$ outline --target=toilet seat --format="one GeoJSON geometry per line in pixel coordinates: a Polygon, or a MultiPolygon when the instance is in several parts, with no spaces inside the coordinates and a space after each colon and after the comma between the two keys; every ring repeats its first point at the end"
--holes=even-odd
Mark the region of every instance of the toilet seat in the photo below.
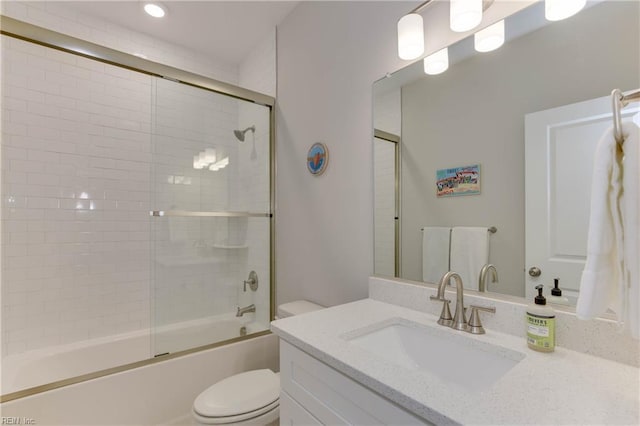
{"type": "Polygon", "coordinates": [[[276,418],[279,410],[279,398],[280,384],[279,375],[267,369],[244,372],[227,378],[213,385],[200,394],[194,402],[193,409],[194,416],[200,423],[211,424],[224,424],[241,422],[261,417],[272,417],[276,418]]]}
{"type": "Polygon", "coordinates": [[[193,413],[194,418],[201,424],[239,424],[242,422],[246,422],[246,424],[252,424],[250,421],[259,418],[263,418],[264,422],[257,422],[260,424],[265,424],[270,423],[278,418],[279,408],[279,399],[270,404],[257,410],[252,411],[233,416],[205,417],[197,413],[194,408],[193,413]]]}

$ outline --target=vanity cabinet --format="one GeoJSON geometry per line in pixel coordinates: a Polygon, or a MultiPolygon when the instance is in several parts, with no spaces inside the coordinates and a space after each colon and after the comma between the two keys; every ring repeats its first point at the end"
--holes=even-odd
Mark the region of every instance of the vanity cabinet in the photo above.
{"type": "Polygon", "coordinates": [[[426,425],[431,424],[407,411],[399,406],[292,345],[281,339],[280,344],[280,372],[281,384],[280,407],[280,425],[358,425],[388,424],[399,425],[426,425]]]}

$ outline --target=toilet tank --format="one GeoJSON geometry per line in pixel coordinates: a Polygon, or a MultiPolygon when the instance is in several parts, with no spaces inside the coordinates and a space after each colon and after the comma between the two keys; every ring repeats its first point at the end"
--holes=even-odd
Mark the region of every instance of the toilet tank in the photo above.
{"type": "Polygon", "coordinates": [[[319,310],[325,307],[305,300],[298,300],[291,302],[285,303],[278,306],[277,311],[276,319],[279,319],[314,311],[319,310]]]}

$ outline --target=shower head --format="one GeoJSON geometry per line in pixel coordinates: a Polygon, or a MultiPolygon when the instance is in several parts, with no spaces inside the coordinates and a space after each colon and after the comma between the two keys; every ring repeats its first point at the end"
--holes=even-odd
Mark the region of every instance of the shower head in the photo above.
{"type": "Polygon", "coordinates": [[[255,125],[253,125],[243,130],[235,130],[233,131],[235,136],[240,142],[244,142],[246,132],[249,131],[255,132],[255,125]]]}

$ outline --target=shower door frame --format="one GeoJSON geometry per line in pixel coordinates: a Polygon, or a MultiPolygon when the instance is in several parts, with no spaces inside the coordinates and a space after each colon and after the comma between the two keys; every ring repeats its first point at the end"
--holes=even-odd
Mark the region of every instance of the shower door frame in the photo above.
{"type": "MultiPolygon", "coordinates": [[[[270,241],[269,245],[270,285],[269,318],[273,321],[275,312],[275,238],[276,234],[275,223],[276,160],[275,143],[275,98],[271,96],[142,58],[8,17],[0,14],[0,34],[111,65],[157,77],[264,106],[269,108],[269,212],[258,216],[269,218],[270,241]]],[[[156,363],[201,351],[269,334],[269,329],[256,333],[169,354],[61,380],[6,394],[0,396],[0,403],[6,402],[89,380],[156,363]]],[[[243,212],[217,212],[212,215],[233,216],[248,216],[243,212]]],[[[151,211],[150,216],[161,216],[160,212],[151,211]]]]}

